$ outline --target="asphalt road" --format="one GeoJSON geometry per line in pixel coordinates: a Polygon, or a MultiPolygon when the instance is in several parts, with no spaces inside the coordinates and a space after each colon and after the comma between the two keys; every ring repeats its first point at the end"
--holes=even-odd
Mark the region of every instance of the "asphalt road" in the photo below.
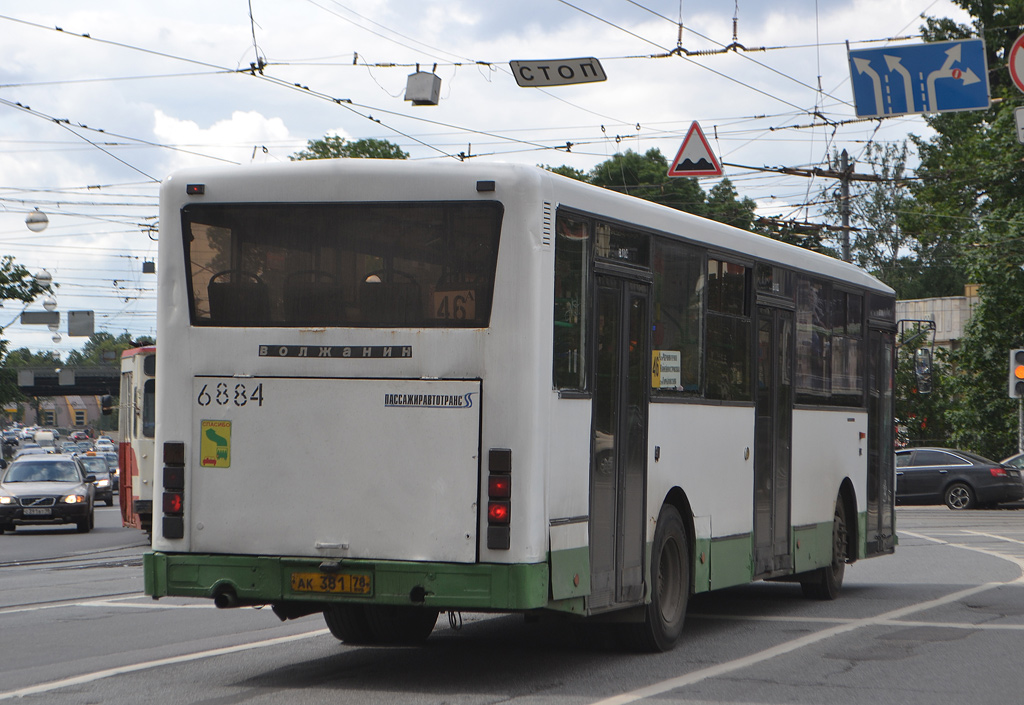
{"type": "Polygon", "coordinates": [[[895,556],[860,562],[847,569],[843,595],[835,602],[806,601],[795,584],[763,583],[698,596],[691,601],[683,643],[668,654],[644,655],[618,652],[597,630],[573,628],[561,623],[529,622],[518,616],[461,615],[454,629],[444,615],[424,648],[351,648],[332,638],[317,615],[282,624],[269,610],[243,609],[218,611],[207,602],[178,599],[153,600],[141,594],[141,534],[118,527],[116,507],[97,511],[97,530],[85,536],[63,529],[23,530],[0,537],[0,699],[31,703],[347,703],[608,705],[630,703],[915,703],[929,704],[1019,703],[1024,687],[1019,647],[1024,634],[1024,513],[1020,509],[956,512],[940,508],[898,508],[900,545],[895,556]]]}

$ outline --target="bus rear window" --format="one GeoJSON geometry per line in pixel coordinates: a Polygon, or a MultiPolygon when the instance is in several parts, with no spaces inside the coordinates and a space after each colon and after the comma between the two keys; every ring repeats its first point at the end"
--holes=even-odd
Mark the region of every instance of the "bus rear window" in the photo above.
{"type": "Polygon", "coordinates": [[[276,327],[486,327],[489,323],[502,211],[497,202],[446,203],[192,204],[182,210],[184,242],[190,280],[191,321],[194,325],[276,327]]]}

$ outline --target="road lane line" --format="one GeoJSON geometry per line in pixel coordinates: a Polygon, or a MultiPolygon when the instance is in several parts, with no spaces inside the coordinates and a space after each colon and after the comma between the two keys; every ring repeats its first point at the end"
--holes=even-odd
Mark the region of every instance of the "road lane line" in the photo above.
{"type": "Polygon", "coordinates": [[[591,705],[623,705],[662,695],[676,689],[741,670],[851,631],[874,626],[891,626],[905,616],[948,604],[995,588],[1024,583],[1024,559],[983,548],[952,543],[913,532],[901,531],[901,534],[969,550],[1003,559],[1015,564],[1021,569],[1021,574],[1013,580],[1002,582],[991,582],[952,593],[942,597],[890,611],[874,617],[865,618],[842,624],[789,641],[744,657],[702,669],[625,693],[592,702],[591,705]]]}
{"type": "Polygon", "coordinates": [[[321,629],[295,635],[280,637],[229,647],[225,647],[117,667],[5,692],[0,692],[0,701],[48,692],[66,687],[85,684],[113,676],[142,671],[169,665],[184,663],[224,655],[232,654],[270,646],[275,646],[319,636],[329,633],[328,629],[321,629]]]}
{"type": "Polygon", "coordinates": [[[1007,584],[1003,583],[987,583],[950,594],[924,603],[919,603],[885,613],[876,617],[862,618],[789,641],[744,657],[699,670],[629,692],[596,701],[591,705],[624,705],[664,694],[673,690],[730,673],[758,664],[848,632],[871,626],[884,625],[899,617],[950,603],[1007,584]]]}

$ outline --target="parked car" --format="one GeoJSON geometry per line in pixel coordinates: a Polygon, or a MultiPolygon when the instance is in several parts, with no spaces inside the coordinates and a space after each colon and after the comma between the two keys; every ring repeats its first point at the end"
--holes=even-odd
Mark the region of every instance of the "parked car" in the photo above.
{"type": "Polygon", "coordinates": [[[13,461],[0,476],[0,533],[13,530],[20,525],[74,523],[81,534],[90,531],[94,525],[95,478],[87,473],[84,465],[74,456],[62,454],[41,454],[27,456],[13,461]]]}
{"type": "Polygon", "coordinates": [[[95,501],[104,501],[108,507],[113,505],[113,474],[105,458],[98,454],[91,452],[76,456],[85,467],[87,474],[95,475],[95,501]]]}
{"type": "Polygon", "coordinates": [[[1024,453],[1018,453],[1002,460],[1001,464],[1018,468],[1019,469],[1024,469],[1024,453]]]}
{"type": "Polygon", "coordinates": [[[903,449],[896,452],[897,470],[896,502],[900,504],[944,504],[951,509],[966,509],[1020,500],[1024,495],[1020,469],[967,452],[953,449],[928,447],[903,449]]]}

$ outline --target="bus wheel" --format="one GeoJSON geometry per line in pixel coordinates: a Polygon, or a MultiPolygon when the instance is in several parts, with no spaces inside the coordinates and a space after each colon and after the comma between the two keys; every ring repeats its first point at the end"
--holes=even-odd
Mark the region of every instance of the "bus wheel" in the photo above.
{"type": "Polygon", "coordinates": [[[645,610],[645,619],[643,623],[622,625],[624,641],[630,646],[638,650],[648,652],[660,652],[672,650],[681,635],[686,612],[690,588],[690,556],[685,527],[678,511],[674,506],[666,504],[662,508],[658,518],[651,557],[651,600],[645,610]]]}
{"type": "Polygon", "coordinates": [[[367,619],[364,605],[337,604],[327,606],[324,611],[325,621],[332,635],[339,640],[349,644],[370,644],[375,642],[367,619]]]}
{"type": "Polygon", "coordinates": [[[437,620],[439,610],[422,607],[382,605],[369,605],[365,608],[370,630],[376,643],[413,645],[423,643],[430,635],[437,620]]]}
{"type": "Polygon", "coordinates": [[[840,497],[836,503],[833,525],[832,551],[832,559],[829,565],[810,572],[801,578],[800,582],[802,591],[805,597],[821,600],[835,600],[839,595],[844,576],[847,553],[847,529],[844,504],[840,497]]]}

